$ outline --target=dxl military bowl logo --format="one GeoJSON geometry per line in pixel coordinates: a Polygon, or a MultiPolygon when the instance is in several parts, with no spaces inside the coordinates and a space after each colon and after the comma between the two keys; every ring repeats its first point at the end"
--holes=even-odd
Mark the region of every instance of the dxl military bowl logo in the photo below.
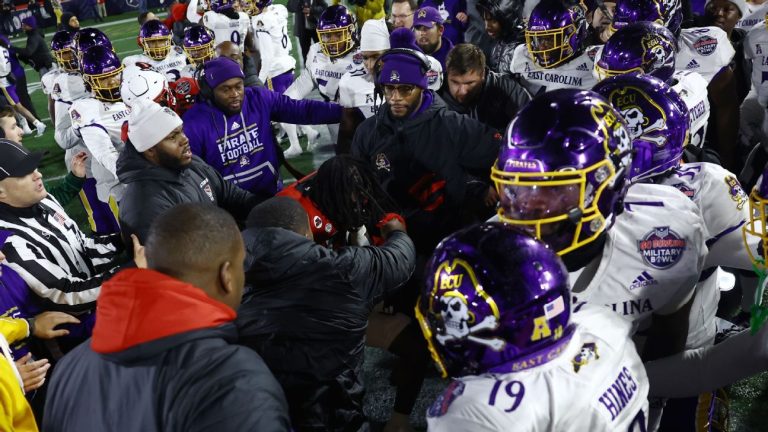
{"type": "Polygon", "coordinates": [[[670,268],[679,262],[687,247],[686,240],[681,237],[668,227],[657,227],[638,241],[638,249],[646,263],[652,267],[659,269],[666,269],[670,268]]]}

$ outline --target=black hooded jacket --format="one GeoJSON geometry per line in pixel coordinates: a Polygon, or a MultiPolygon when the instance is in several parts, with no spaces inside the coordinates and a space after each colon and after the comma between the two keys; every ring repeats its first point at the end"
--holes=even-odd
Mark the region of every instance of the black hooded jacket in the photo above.
{"type": "Polygon", "coordinates": [[[119,181],[127,186],[120,204],[120,225],[125,241],[130,241],[130,234],[136,234],[141,241],[145,240],[152,221],[166,210],[183,203],[212,203],[230,212],[236,220],[245,220],[251,208],[263,199],[224,180],[218,172],[195,155],[190,165],[179,171],[174,170],[153,164],[143,157],[129,141],[117,162],[117,173],[119,181]]]}
{"type": "Polygon", "coordinates": [[[456,101],[450,93],[448,86],[444,86],[440,93],[449,110],[464,114],[500,131],[504,131],[516,113],[532,99],[530,93],[510,75],[497,73],[486,69],[486,75],[481,92],[476,101],[470,106],[465,106],[456,101]]]}
{"type": "Polygon", "coordinates": [[[420,253],[430,253],[441,239],[464,224],[469,199],[478,198],[470,191],[479,190],[486,191],[490,185],[490,181],[478,188],[469,186],[477,179],[489,179],[491,167],[499,152],[502,136],[498,131],[466,116],[448,110],[444,102],[438,97],[434,97],[431,105],[422,111],[406,119],[392,118],[388,103],[383,104],[375,115],[365,120],[356,130],[352,145],[352,154],[370,163],[375,171],[381,184],[401,208],[409,228],[409,232],[420,253]]]}
{"type": "Polygon", "coordinates": [[[279,228],[251,228],[243,232],[246,251],[246,282],[250,290],[238,312],[237,321],[241,343],[252,348],[260,354],[284,389],[291,412],[291,421],[298,430],[357,431],[364,422],[362,407],[362,368],[365,333],[369,314],[385,293],[395,290],[409,279],[415,267],[414,245],[404,232],[393,232],[381,247],[349,247],[336,250],[328,249],[294,232],[279,228]]]}

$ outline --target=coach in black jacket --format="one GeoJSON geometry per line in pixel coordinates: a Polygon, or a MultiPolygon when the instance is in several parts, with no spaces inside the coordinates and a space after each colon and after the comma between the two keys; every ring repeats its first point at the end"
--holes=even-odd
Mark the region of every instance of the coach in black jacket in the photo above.
{"type": "Polygon", "coordinates": [[[187,137],[183,133],[182,120],[172,111],[153,102],[138,101],[133,104],[129,122],[128,142],[117,163],[117,173],[119,181],[127,186],[119,204],[121,228],[124,240],[128,241],[130,234],[136,234],[140,240],[144,239],[153,220],[166,210],[182,203],[209,203],[223,208],[228,211],[239,221],[244,221],[250,209],[263,199],[223,179],[218,172],[196,156],[192,155],[187,137]]]}
{"type": "Polygon", "coordinates": [[[446,65],[447,84],[441,89],[440,94],[449,110],[464,114],[500,131],[504,131],[516,113],[532,99],[530,93],[510,75],[493,72],[486,67],[486,61],[484,53],[476,46],[469,44],[459,44],[452,49],[447,58],[446,65]]]}
{"type": "Polygon", "coordinates": [[[419,58],[420,53],[408,54],[401,51],[382,55],[381,70],[377,75],[378,83],[382,88],[386,101],[374,116],[367,119],[357,127],[352,144],[352,155],[370,163],[383,187],[401,208],[418,253],[429,255],[440,240],[465,224],[465,211],[477,201],[483,201],[490,192],[490,169],[499,152],[502,136],[498,131],[466,116],[447,110],[444,102],[427,87],[426,69],[419,58]],[[482,183],[479,188],[472,185],[474,179],[482,183]]]}
{"type": "Polygon", "coordinates": [[[239,311],[237,320],[242,344],[251,347],[260,354],[284,389],[290,410],[294,430],[358,431],[365,421],[362,408],[363,387],[362,374],[364,339],[369,314],[385,293],[390,292],[408,280],[415,267],[415,253],[413,245],[402,225],[395,218],[383,226],[382,233],[387,241],[380,247],[347,247],[335,251],[314,243],[307,214],[299,202],[287,197],[274,197],[255,207],[248,219],[248,228],[243,233],[246,249],[246,283],[251,289],[239,311]]]}

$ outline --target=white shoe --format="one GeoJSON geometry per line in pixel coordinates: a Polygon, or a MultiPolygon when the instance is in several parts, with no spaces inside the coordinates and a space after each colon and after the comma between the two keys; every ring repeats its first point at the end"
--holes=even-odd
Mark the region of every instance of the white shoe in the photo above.
{"type": "Polygon", "coordinates": [[[298,148],[294,147],[290,147],[290,148],[286,150],[283,154],[286,159],[294,158],[299,156],[302,154],[302,150],[299,146],[298,148]]]}
{"type": "Polygon", "coordinates": [[[39,137],[43,135],[46,129],[46,125],[42,122],[38,120],[33,124],[36,128],[37,132],[36,133],[36,137],[39,137]]]}
{"type": "Polygon", "coordinates": [[[307,151],[312,152],[319,145],[318,140],[320,136],[320,132],[313,128],[305,127],[305,132],[307,139],[307,151]]]}
{"type": "Polygon", "coordinates": [[[18,124],[22,129],[24,135],[28,135],[32,133],[32,131],[30,127],[29,126],[28,121],[24,118],[20,116],[17,118],[19,119],[18,124]]]}

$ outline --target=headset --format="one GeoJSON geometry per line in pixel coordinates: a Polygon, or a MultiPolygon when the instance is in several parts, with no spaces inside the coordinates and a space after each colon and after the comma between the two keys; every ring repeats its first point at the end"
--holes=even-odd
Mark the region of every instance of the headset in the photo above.
{"type": "Polygon", "coordinates": [[[199,90],[198,94],[201,99],[208,101],[212,101],[213,97],[213,90],[207,82],[205,78],[205,65],[206,61],[197,66],[193,75],[198,83],[199,90]]]}
{"type": "Polygon", "coordinates": [[[379,82],[382,67],[386,58],[396,54],[406,54],[418,60],[420,64],[420,69],[422,74],[426,75],[432,67],[429,59],[423,52],[408,48],[392,48],[388,50],[377,59],[373,67],[374,81],[375,85],[374,90],[374,111],[377,112],[380,105],[377,105],[377,101],[384,100],[383,95],[383,87],[379,82]]]}

